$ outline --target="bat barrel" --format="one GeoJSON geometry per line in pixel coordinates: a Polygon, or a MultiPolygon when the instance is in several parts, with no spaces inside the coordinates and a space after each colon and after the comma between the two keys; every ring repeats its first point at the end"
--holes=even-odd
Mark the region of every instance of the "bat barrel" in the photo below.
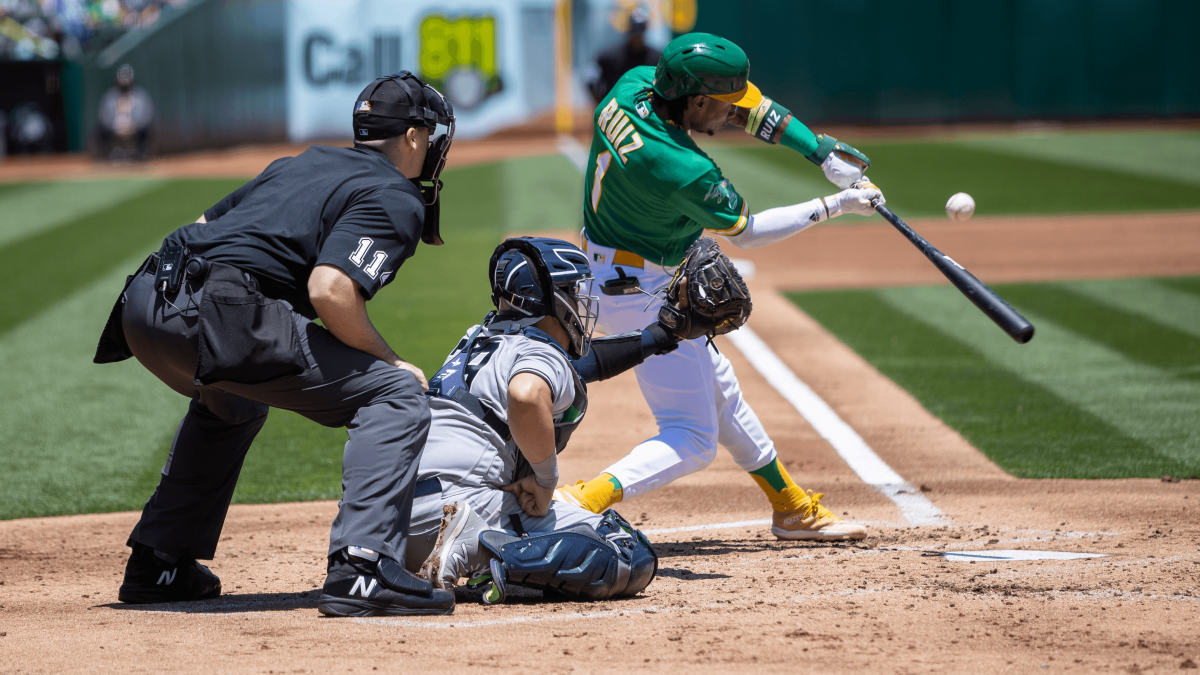
{"type": "Polygon", "coordinates": [[[918,234],[901,219],[884,206],[875,203],[876,211],[881,215],[915,245],[943,274],[956,287],[986,315],[1019,344],[1029,343],[1034,334],[1034,326],[990,288],[951,258],[943,253],[918,234]]]}

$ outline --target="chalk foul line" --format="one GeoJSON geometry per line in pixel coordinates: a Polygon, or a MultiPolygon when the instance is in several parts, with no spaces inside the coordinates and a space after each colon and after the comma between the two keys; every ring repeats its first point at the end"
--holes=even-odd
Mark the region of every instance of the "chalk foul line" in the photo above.
{"type": "Polygon", "coordinates": [[[834,410],[797,376],[748,326],[727,334],[732,343],[763,376],[808,422],[831,445],[862,481],[873,487],[897,505],[904,518],[914,525],[944,524],[947,520],[941,511],[881,459],[852,428],[841,419],[834,410]]]}
{"type": "Polygon", "coordinates": [[[771,519],[761,519],[759,520],[752,520],[718,523],[699,525],[643,530],[643,533],[648,535],[655,534],[669,534],[673,533],[697,531],[721,529],[729,529],[743,527],[755,527],[773,524],[771,519]]]}
{"type": "Polygon", "coordinates": [[[565,134],[561,134],[558,138],[558,151],[581,173],[585,173],[589,157],[589,151],[576,139],[572,136],[565,134]]]}

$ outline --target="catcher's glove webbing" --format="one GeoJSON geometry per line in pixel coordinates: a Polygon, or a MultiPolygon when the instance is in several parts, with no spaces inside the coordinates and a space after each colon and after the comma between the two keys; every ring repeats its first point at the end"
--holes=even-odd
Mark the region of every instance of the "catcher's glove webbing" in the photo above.
{"type": "Polygon", "coordinates": [[[680,339],[692,339],[704,336],[712,337],[728,333],[744,325],[750,317],[752,306],[749,290],[733,264],[721,251],[716,241],[709,237],[702,237],[689,247],[682,262],[666,290],[666,299],[658,315],[658,320],[680,339]],[[681,282],[685,277],[688,281],[686,289],[688,304],[687,309],[679,309],[674,306],[679,300],[681,282]]]}

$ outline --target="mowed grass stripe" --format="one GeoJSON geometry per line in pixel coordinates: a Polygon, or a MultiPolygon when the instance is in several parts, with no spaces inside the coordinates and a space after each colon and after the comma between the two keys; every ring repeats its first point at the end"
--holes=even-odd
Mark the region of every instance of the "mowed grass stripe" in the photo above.
{"type": "Polygon", "coordinates": [[[1081,293],[1073,292],[1070,287],[1051,284],[1005,285],[1002,294],[1011,303],[1052,319],[1056,324],[1119,352],[1128,358],[1162,370],[1173,376],[1200,379],[1200,338],[1170,327],[1152,319],[1103,304],[1081,293]]]}
{"type": "Polygon", "coordinates": [[[140,509],[155,487],[173,433],[189,401],[173,393],[134,360],[102,366],[91,363],[97,338],[129,270],[141,261],[140,256],[119,260],[115,270],[0,337],[0,368],[4,382],[0,395],[0,519],[140,509]]]}
{"type": "Polygon", "coordinates": [[[0,307],[0,335],[115,269],[125,260],[139,251],[150,252],[157,249],[162,237],[181,225],[195,219],[203,211],[245,181],[222,180],[171,181],[123,203],[76,219],[53,229],[27,238],[0,249],[0,288],[4,289],[6,300],[0,307]]]}
{"type": "MultiPolygon", "coordinates": [[[[885,192],[890,208],[903,217],[943,217],[946,199],[957,191],[973,195],[980,215],[1156,210],[1200,208],[1200,184],[1174,179],[1125,172],[1109,168],[1078,166],[1048,159],[1035,158],[958,143],[867,143],[854,144],[873,160],[867,175],[885,192]]],[[[798,153],[782,146],[726,146],[727,151],[741,154],[753,161],[745,169],[726,173],[739,191],[753,191],[754,183],[776,173],[822,184],[822,172],[798,153]]],[[[835,192],[836,188],[828,183],[814,194],[798,186],[796,202],[835,192]]]]}
{"type": "Polygon", "coordinates": [[[501,225],[504,230],[526,232],[540,230],[577,230],[582,229],[583,177],[564,156],[557,154],[552,156],[509,159],[496,166],[502,206],[498,213],[503,219],[501,225]]]}
{"type": "Polygon", "coordinates": [[[1167,278],[1158,280],[1160,283],[1169,287],[1195,296],[1200,297],[1200,277],[1180,277],[1176,278],[1167,278]]]}
{"type": "Polygon", "coordinates": [[[14,194],[0,193],[0,247],[4,246],[86,215],[121,203],[162,184],[161,179],[130,179],[80,182],[58,182],[31,184],[28,188],[14,194]]]}
{"type": "Polygon", "coordinates": [[[900,311],[871,290],[789,293],[790,299],[901,387],[1012,475],[1027,478],[1075,478],[1120,475],[1132,457],[1150,460],[1141,469],[1152,474],[1174,464],[1153,452],[1151,448],[1037,384],[1029,382],[971,348],[900,311]]]}
{"type": "MultiPolygon", "coordinates": [[[[977,310],[953,287],[884,288],[874,292],[894,309],[914,319],[922,321],[959,342],[968,345],[993,363],[999,364],[1022,379],[1038,385],[1141,443],[1166,460],[1156,466],[1153,455],[1129,457],[1123,464],[1114,456],[1111,470],[1092,477],[1146,477],[1165,474],[1200,474],[1200,425],[1195,424],[1200,407],[1200,381],[1176,377],[1163,370],[1132,359],[1121,352],[1058,324],[1054,315],[1034,311],[1015,302],[1015,306],[1037,326],[1037,337],[1028,345],[1017,345],[977,310]]],[[[1094,452],[1108,454],[1103,443],[1094,452]]],[[[1008,289],[998,285],[997,289],[1003,297],[1008,289]]],[[[1080,456],[1080,463],[1092,462],[1088,457],[1080,456]]]]}
{"type": "Polygon", "coordinates": [[[1118,308],[1126,312],[1155,321],[1200,339],[1200,294],[1193,294],[1173,287],[1169,279],[1123,279],[1060,283],[1060,287],[1074,293],[1085,296],[1098,303],[1118,308]]]}
{"type": "Polygon", "coordinates": [[[1194,131],[1162,130],[1164,131],[1086,132],[1045,133],[969,141],[967,145],[995,151],[1057,161],[1075,166],[1104,168],[1150,177],[1200,184],[1200,134],[1194,131]]]}
{"type": "Polygon", "coordinates": [[[0,183],[0,199],[15,195],[32,188],[39,184],[38,183],[22,182],[16,183],[0,183]]]}

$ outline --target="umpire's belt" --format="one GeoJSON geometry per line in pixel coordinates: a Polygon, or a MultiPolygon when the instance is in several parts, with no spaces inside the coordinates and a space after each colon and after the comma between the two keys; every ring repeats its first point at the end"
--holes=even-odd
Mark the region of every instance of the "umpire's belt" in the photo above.
{"type": "Polygon", "coordinates": [[[583,250],[589,254],[589,259],[595,263],[633,267],[645,269],[645,262],[643,257],[635,253],[629,251],[607,247],[589,241],[585,232],[582,238],[583,250]]]}

